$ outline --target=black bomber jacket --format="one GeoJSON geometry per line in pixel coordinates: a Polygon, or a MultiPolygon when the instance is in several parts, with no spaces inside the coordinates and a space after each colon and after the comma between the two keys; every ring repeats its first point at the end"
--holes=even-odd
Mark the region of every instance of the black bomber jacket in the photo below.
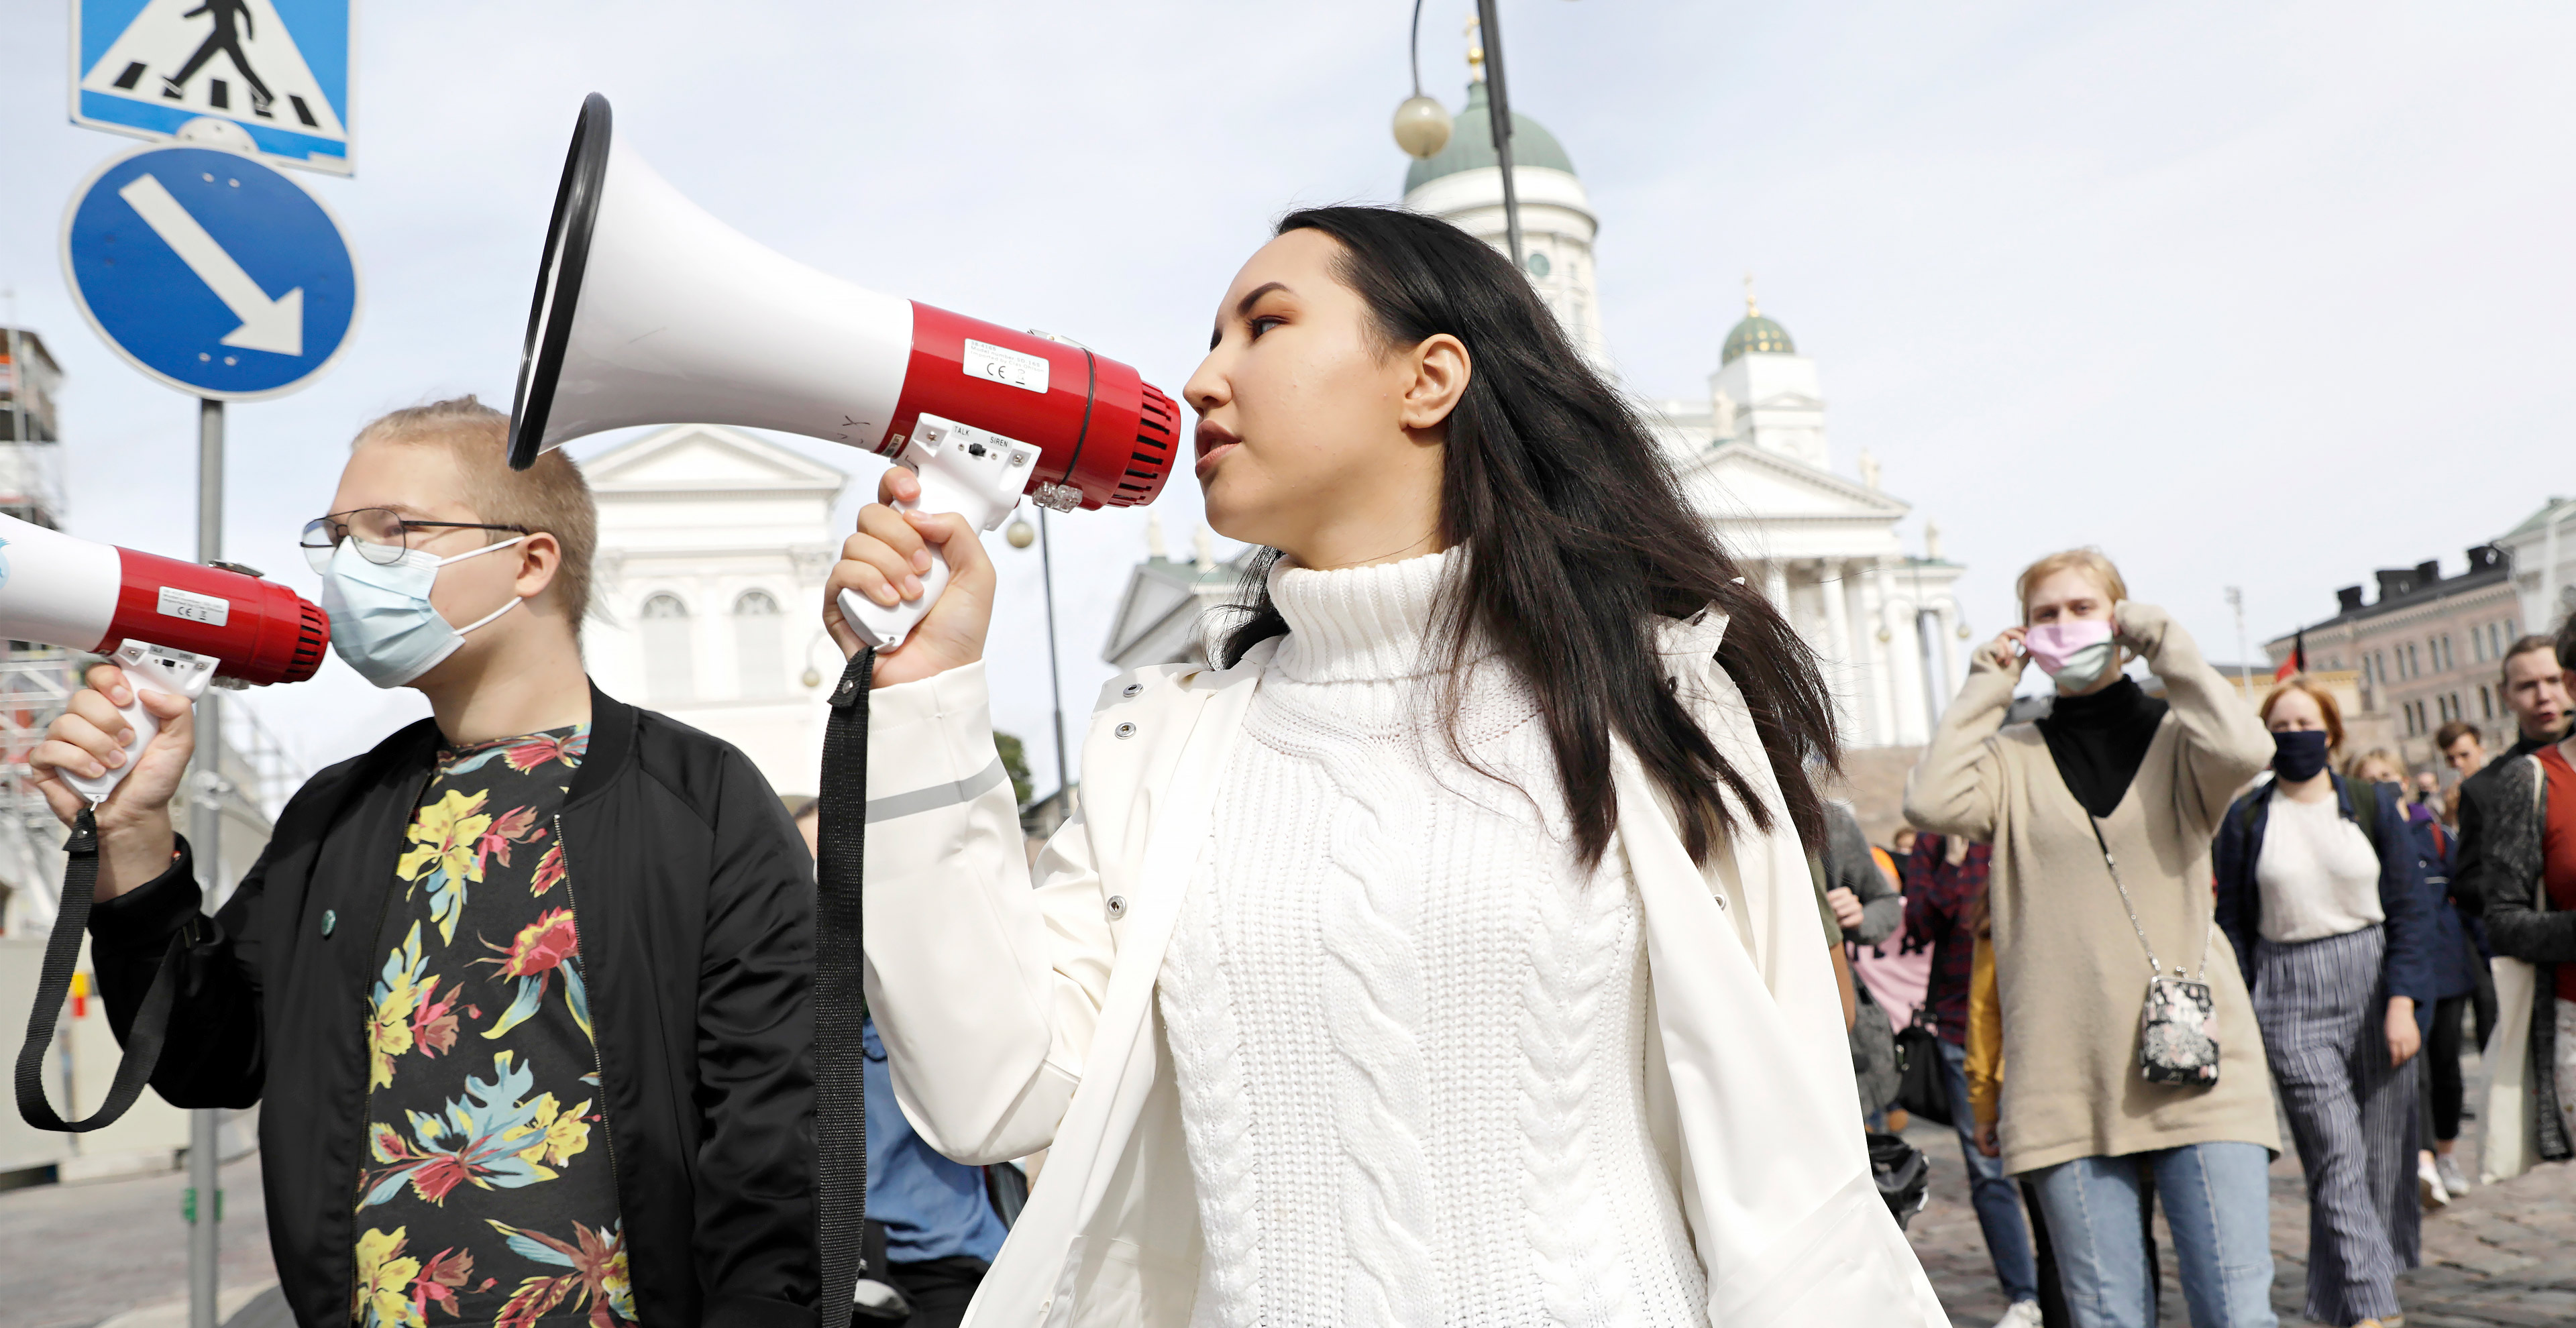
{"type": "MultiPolygon", "coordinates": [[[[562,839],[578,913],[631,1281],[640,1321],[655,1328],[813,1328],[815,1298],[810,987],[814,889],[810,861],[784,808],[752,763],[731,745],[661,715],[621,704],[593,688],[590,745],[561,809],[562,839]]],[[[122,1039],[173,934],[189,936],[168,1041],[150,1082],[173,1106],[240,1108],[262,1102],[263,1175],[272,1250],[286,1300],[300,1323],[346,1323],[354,1278],[354,1201],[361,1167],[367,1085],[365,1022],[377,934],[410,817],[430,775],[439,735],[427,719],[307,781],[281,814],[265,851],[218,915],[207,920],[185,842],[168,873],[93,909],[92,957],[113,1029],[122,1039]]]]}

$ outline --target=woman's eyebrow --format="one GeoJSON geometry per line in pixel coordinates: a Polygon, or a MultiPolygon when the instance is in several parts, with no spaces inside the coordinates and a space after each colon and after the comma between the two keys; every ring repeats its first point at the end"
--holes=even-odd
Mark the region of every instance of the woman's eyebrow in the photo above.
{"type": "Polygon", "coordinates": [[[1283,282],[1270,281],[1250,291],[1238,302],[1235,312],[1238,317],[1248,317],[1252,309],[1262,297],[1274,291],[1293,293],[1283,282]]]}

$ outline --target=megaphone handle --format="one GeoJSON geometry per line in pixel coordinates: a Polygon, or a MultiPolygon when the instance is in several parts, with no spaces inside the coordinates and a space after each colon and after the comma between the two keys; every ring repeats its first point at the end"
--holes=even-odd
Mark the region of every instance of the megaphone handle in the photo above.
{"type": "MultiPolygon", "coordinates": [[[[978,465],[955,477],[949,473],[956,449],[951,448],[948,457],[907,452],[904,460],[915,469],[921,488],[917,500],[892,504],[899,511],[955,512],[965,517],[971,527],[979,531],[991,530],[1018,503],[1018,492],[998,492],[975,482],[988,467],[978,465]]],[[[941,549],[931,548],[932,568],[921,576],[923,594],[888,608],[845,588],[837,600],[844,620],[853,627],[868,645],[884,653],[897,648],[936,602],[950,579],[950,568],[941,549]]]]}
{"type": "Polygon", "coordinates": [[[889,609],[846,588],[840,592],[838,602],[844,621],[856,629],[866,644],[880,651],[890,651],[901,644],[938,599],[949,579],[949,566],[942,552],[932,549],[932,569],[921,577],[924,592],[917,599],[902,601],[889,609]]]}
{"type": "Polygon", "coordinates": [[[127,640],[108,659],[124,672],[135,699],[118,710],[135,736],[124,748],[128,759],[125,765],[109,767],[95,779],[65,773],[64,782],[94,804],[105,800],[132,769],[134,761],[158,733],[161,721],[145,709],[140,698],[147,690],[183,696],[192,702],[201,696],[212,677],[217,658],[127,640]]]}

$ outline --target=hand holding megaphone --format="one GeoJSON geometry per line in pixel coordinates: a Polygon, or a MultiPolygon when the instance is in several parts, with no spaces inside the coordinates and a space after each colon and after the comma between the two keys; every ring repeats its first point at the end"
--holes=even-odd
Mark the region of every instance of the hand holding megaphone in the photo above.
{"type": "MultiPolygon", "coordinates": [[[[166,833],[167,808],[185,776],[194,749],[192,696],[168,688],[140,686],[115,664],[99,664],[88,670],[85,688],[75,693],[27,760],[53,814],[68,826],[83,807],[91,805],[90,789],[110,789],[97,811],[102,836],[114,844],[120,831],[160,821],[166,833]],[[140,726],[130,717],[139,711],[145,718],[140,726]]],[[[112,846],[110,868],[102,874],[100,896],[107,897],[150,878],[127,879],[114,869],[112,846]]]]}
{"type": "Polygon", "coordinates": [[[861,508],[857,532],[847,539],[826,583],[824,624],[846,657],[877,642],[861,615],[883,621],[902,611],[920,615],[900,647],[881,652],[871,678],[878,687],[919,680],[982,658],[995,595],[996,569],[981,544],[976,527],[964,515],[928,510],[937,493],[927,495],[920,477],[901,467],[888,467],[879,483],[878,502],[861,508]]]}

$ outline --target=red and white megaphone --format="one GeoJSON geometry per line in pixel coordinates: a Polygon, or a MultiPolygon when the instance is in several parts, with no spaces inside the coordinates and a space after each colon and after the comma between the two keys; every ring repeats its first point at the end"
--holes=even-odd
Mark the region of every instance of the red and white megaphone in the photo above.
{"type": "MultiPolygon", "coordinates": [[[[767,250],[686,199],[612,134],[610,104],[596,93],[585,99],[560,183],[525,341],[509,442],[511,465],[524,469],[542,452],[584,435],[631,425],[700,422],[770,428],[873,450],[917,471],[923,511],[962,513],[981,530],[993,530],[1024,496],[1055,511],[1143,504],[1157,496],[1180,445],[1178,410],[1130,367],[1060,338],[1024,333],[850,284],[767,250]]],[[[877,649],[896,647],[939,595],[949,575],[943,559],[924,578],[923,596],[888,609],[844,591],[841,614],[877,649]]]]}
{"type": "MultiPolygon", "coordinates": [[[[140,705],[140,691],[162,691],[196,699],[210,683],[247,686],[303,681],[316,672],[328,643],[329,625],[323,610],[284,587],[246,572],[187,562],[93,542],[0,514],[0,637],[105,654],[125,671],[139,698],[121,711],[136,736],[125,749],[131,758],[157,733],[159,721],[140,705]]],[[[65,782],[93,802],[102,801],[132,767],[130,762],[93,779],[65,775],[65,782]]]]}

